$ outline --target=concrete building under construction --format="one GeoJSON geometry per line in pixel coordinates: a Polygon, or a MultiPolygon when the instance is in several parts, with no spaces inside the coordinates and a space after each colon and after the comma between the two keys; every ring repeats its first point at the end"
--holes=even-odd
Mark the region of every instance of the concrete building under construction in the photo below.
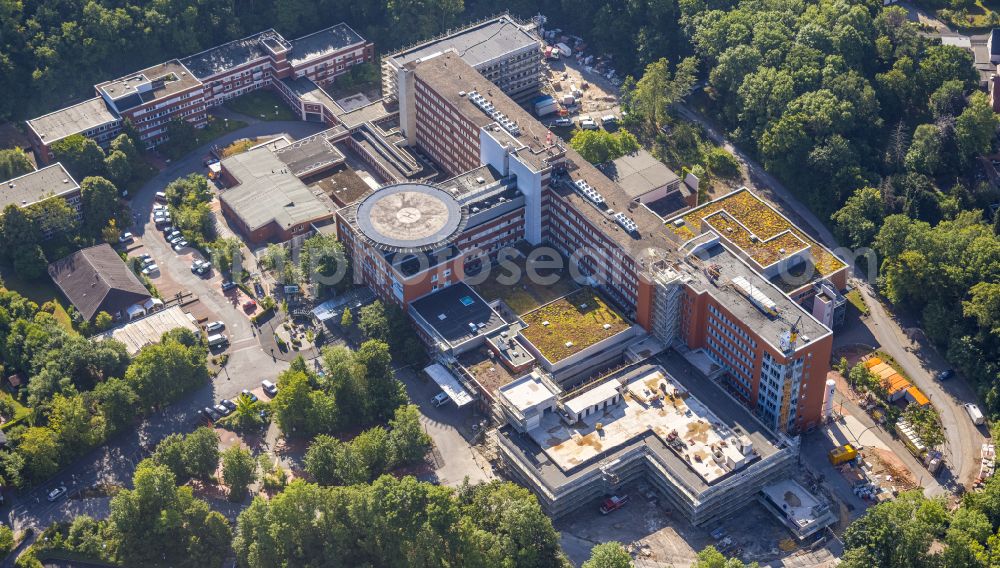
{"type": "Polygon", "coordinates": [[[740,405],[712,385],[694,378],[699,375],[675,354],[657,359],[658,364],[640,363],[598,379],[572,391],[563,392],[542,373],[534,372],[499,389],[498,404],[508,424],[495,433],[499,456],[508,475],[534,490],[546,512],[558,518],[638,480],[657,488],[672,508],[695,525],[705,525],[727,516],[754,500],[764,486],[787,476],[799,454],[798,439],[768,432],[740,405]]]}

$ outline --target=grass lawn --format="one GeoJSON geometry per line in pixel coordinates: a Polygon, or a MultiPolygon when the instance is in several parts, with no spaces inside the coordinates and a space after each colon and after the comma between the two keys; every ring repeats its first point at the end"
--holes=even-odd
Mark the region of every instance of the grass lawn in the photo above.
{"type": "Polygon", "coordinates": [[[21,279],[9,266],[0,267],[4,288],[16,292],[40,305],[50,301],[56,306],[53,315],[66,330],[71,333],[77,333],[73,328],[71,319],[63,303],[61,293],[47,277],[43,277],[36,281],[27,282],[21,279]]]}
{"type": "Polygon", "coordinates": [[[853,289],[846,294],[846,298],[850,304],[854,306],[862,315],[869,315],[870,311],[862,295],[857,289],[853,289]]]}
{"type": "Polygon", "coordinates": [[[974,31],[986,31],[1000,23],[1000,3],[981,0],[976,0],[973,6],[963,11],[948,9],[937,10],[935,15],[951,27],[967,32],[974,31]]]}
{"type": "Polygon", "coordinates": [[[224,106],[237,113],[267,121],[294,121],[300,118],[273,92],[266,90],[261,90],[246,94],[226,102],[224,106]]]}
{"type": "Polygon", "coordinates": [[[5,431],[15,426],[23,421],[27,416],[31,414],[31,409],[25,406],[20,402],[17,399],[14,394],[9,391],[9,387],[5,387],[3,391],[8,394],[11,403],[15,410],[13,417],[5,422],[0,428],[5,431]]]}
{"type": "Polygon", "coordinates": [[[227,133],[246,127],[248,123],[237,120],[221,120],[210,116],[207,125],[203,128],[194,130],[193,138],[182,143],[178,143],[170,139],[159,147],[160,152],[169,159],[174,160],[186,155],[195,149],[227,133]]]}

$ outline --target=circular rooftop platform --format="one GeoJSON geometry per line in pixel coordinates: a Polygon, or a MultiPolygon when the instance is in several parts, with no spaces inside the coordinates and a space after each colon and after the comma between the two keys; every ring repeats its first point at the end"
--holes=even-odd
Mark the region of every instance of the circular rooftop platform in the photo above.
{"type": "Polygon", "coordinates": [[[443,245],[458,234],[467,221],[467,212],[450,193],[431,185],[416,183],[400,183],[382,188],[368,196],[357,207],[357,223],[361,231],[375,246],[388,250],[415,252],[427,250],[443,245]]]}

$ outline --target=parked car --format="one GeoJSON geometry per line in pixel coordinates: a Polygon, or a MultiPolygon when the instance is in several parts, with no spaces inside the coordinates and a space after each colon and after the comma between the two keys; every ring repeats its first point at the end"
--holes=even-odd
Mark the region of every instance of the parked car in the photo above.
{"type": "Polygon", "coordinates": [[[165,192],[156,192],[154,196],[154,199],[158,201],[166,201],[166,196],[165,192]]]}
{"type": "Polygon", "coordinates": [[[167,243],[173,244],[184,238],[178,231],[175,231],[166,236],[167,243]]]}
{"type": "Polygon", "coordinates": [[[220,333],[221,334],[210,334],[207,338],[208,346],[210,349],[219,347],[228,344],[228,339],[225,335],[220,333]]]}
{"type": "Polygon", "coordinates": [[[631,500],[628,495],[621,496],[613,495],[604,500],[600,508],[600,512],[605,515],[606,515],[621,508],[631,500]]]}
{"type": "Polygon", "coordinates": [[[219,419],[222,416],[211,407],[205,407],[199,412],[206,421],[213,422],[219,419]]]}
{"type": "Polygon", "coordinates": [[[440,407],[446,404],[451,398],[444,392],[440,392],[432,398],[431,403],[436,407],[440,407]]]}
{"type": "Polygon", "coordinates": [[[232,281],[223,281],[221,285],[222,292],[226,292],[236,287],[236,283],[232,281]]]}
{"type": "Polygon", "coordinates": [[[147,267],[151,265],[155,264],[155,260],[151,257],[148,255],[142,255],[144,256],[140,257],[141,264],[143,267],[147,267]]]}
{"type": "Polygon", "coordinates": [[[235,410],[237,407],[236,403],[229,399],[222,399],[219,404],[227,408],[230,412],[235,410]]]}
{"type": "Polygon", "coordinates": [[[223,330],[225,326],[224,322],[220,321],[214,321],[209,323],[205,327],[205,331],[209,333],[214,333],[223,330]]]}
{"type": "Polygon", "coordinates": [[[166,205],[158,203],[155,203],[151,209],[155,212],[154,213],[158,211],[166,211],[167,209],[166,205]]]}
{"type": "Polygon", "coordinates": [[[243,308],[246,310],[251,310],[256,309],[257,306],[256,302],[252,299],[248,299],[243,303],[243,308]]]}
{"type": "Polygon", "coordinates": [[[120,243],[128,243],[133,242],[134,238],[133,234],[129,232],[125,232],[120,235],[119,240],[120,243]]]}
{"type": "Polygon", "coordinates": [[[272,397],[276,396],[278,389],[276,385],[272,382],[268,380],[263,380],[261,383],[264,392],[272,397]]]}
{"type": "Polygon", "coordinates": [[[568,127],[572,125],[572,121],[568,118],[559,118],[551,123],[551,126],[558,127],[568,127]]]}
{"type": "Polygon", "coordinates": [[[67,487],[63,486],[52,488],[47,495],[47,500],[50,502],[54,502],[64,496],[67,492],[67,487]]]}
{"type": "Polygon", "coordinates": [[[178,241],[174,243],[173,249],[178,252],[189,245],[187,241],[182,238],[178,241]]]}
{"type": "Polygon", "coordinates": [[[161,228],[165,238],[169,235],[176,231],[175,227],[174,227],[170,225],[166,226],[161,228]]]}
{"type": "Polygon", "coordinates": [[[218,402],[213,408],[220,416],[228,416],[232,411],[226,406],[218,402]]]}
{"type": "Polygon", "coordinates": [[[937,378],[940,381],[945,381],[949,379],[954,376],[954,369],[948,369],[938,373],[937,378]]]}
{"type": "Polygon", "coordinates": [[[258,401],[258,397],[246,388],[241,391],[241,396],[249,399],[250,403],[254,403],[258,401]]]}
{"type": "Polygon", "coordinates": [[[158,272],[159,268],[157,264],[153,263],[148,265],[142,269],[142,274],[147,275],[147,276],[154,273],[158,272]]]}

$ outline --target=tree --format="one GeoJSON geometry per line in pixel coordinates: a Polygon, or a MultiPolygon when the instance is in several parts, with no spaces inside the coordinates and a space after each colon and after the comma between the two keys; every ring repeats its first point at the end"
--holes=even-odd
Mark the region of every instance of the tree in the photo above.
{"type": "Polygon", "coordinates": [[[592,163],[597,164],[603,163],[639,150],[639,144],[634,135],[624,129],[614,134],[604,130],[593,130],[577,129],[570,141],[570,146],[577,150],[583,158],[592,163]]]}
{"type": "Polygon", "coordinates": [[[114,150],[104,158],[104,168],[108,175],[114,183],[122,185],[128,182],[132,175],[132,165],[131,158],[121,150],[114,150]]]}
{"type": "Polygon", "coordinates": [[[700,551],[697,556],[697,560],[695,564],[695,568],[757,568],[758,564],[754,562],[750,564],[745,564],[737,558],[728,558],[712,546],[708,546],[700,551]]]}
{"type": "Polygon", "coordinates": [[[221,454],[223,480],[230,490],[230,500],[235,501],[241,500],[250,485],[257,480],[257,463],[248,450],[238,446],[233,446],[221,454]]]}
{"type": "Polygon", "coordinates": [[[336,485],[340,479],[338,471],[344,443],[337,439],[327,435],[317,435],[309,446],[304,458],[305,469],[319,485],[336,485]]]}
{"type": "Polygon", "coordinates": [[[217,239],[208,245],[209,252],[216,267],[220,272],[233,274],[237,270],[242,271],[244,268],[242,260],[242,252],[241,245],[238,239],[230,237],[217,239]]]}
{"type": "Polygon", "coordinates": [[[670,70],[670,64],[666,58],[662,58],[646,66],[643,75],[636,84],[635,91],[628,94],[633,109],[649,123],[657,127],[665,123],[669,110],[674,104],[683,100],[689,95],[695,83],[697,75],[697,59],[689,57],[679,62],[672,74],[670,70]]]}
{"type": "Polygon", "coordinates": [[[185,437],[182,453],[186,472],[192,477],[203,479],[207,479],[213,476],[218,468],[220,456],[218,446],[219,440],[218,435],[209,427],[200,427],[185,437]]]}
{"type": "Polygon", "coordinates": [[[963,158],[968,159],[976,155],[988,153],[1000,122],[993,110],[985,93],[977,91],[970,96],[968,106],[957,118],[955,128],[956,141],[963,158]]]}
{"type": "Polygon", "coordinates": [[[371,339],[376,339],[384,341],[389,338],[389,324],[384,306],[379,300],[363,307],[359,311],[358,326],[364,335],[371,339]]]}
{"type": "Polygon", "coordinates": [[[121,235],[121,231],[118,228],[116,221],[117,220],[111,219],[106,227],[101,230],[101,238],[108,243],[117,243],[121,235]]]}
{"type": "Polygon", "coordinates": [[[103,151],[95,141],[80,134],[73,134],[52,143],[50,147],[56,159],[64,165],[77,180],[90,176],[102,175],[105,157],[103,151]]]}
{"type": "Polygon", "coordinates": [[[4,181],[19,177],[34,170],[33,164],[27,154],[19,148],[0,149],[0,181],[4,181]]]}
{"type": "Polygon", "coordinates": [[[853,568],[876,566],[888,568],[908,566],[924,566],[929,560],[929,548],[932,541],[943,534],[947,518],[947,511],[940,501],[926,499],[916,491],[902,493],[896,500],[878,504],[868,509],[866,514],[851,524],[844,535],[845,550],[844,565],[853,568]]]}
{"type": "Polygon", "coordinates": [[[122,379],[113,377],[97,384],[93,391],[92,395],[99,410],[103,416],[105,428],[105,438],[118,431],[130,423],[136,415],[136,406],[138,402],[138,396],[132,388],[122,379]]]}
{"type": "Polygon", "coordinates": [[[325,235],[317,233],[303,242],[299,250],[299,270],[305,282],[316,284],[321,294],[331,290],[343,291],[353,285],[350,275],[348,259],[343,246],[334,235],[325,235]]]}
{"type": "Polygon", "coordinates": [[[935,91],[931,94],[929,107],[932,117],[936,120],[943,117],[950,116],[958,116],[964,108],[966,103],[964,95],[964,86],[961,80],[950,80],[945,82],[935,91]]]}
{"type": "Polygon", "coordinates": [[[48,427],[53,431],[55,438],[61,449],[61,459],[67,459],[78,455],[101,440],[100,436],[104,431],[103,418],[98,414],[92,413],[85,402],[83,396],[77,393],[66,395],[60,393],[53,397],[50,404],[48,427]]]}
{"type": "Polygon", "coordinates": [[[856,248],[870,245],[878,231],[884,218],[882,195],[878,189],[870,187],[864,187],[855,191],[842,208],[832,215],[831,219],[837,223],[837,227],[842,237],[846,239],[851,246],[856,248]]]}
{"type": "MultiPolygon", "coordinates": [[[[345,307],[342,315],[341,322],[341,326],[346,329],[351,327],[353,323],[353,318],[352,313],[349,307],[345,307]]],[[[1000,216],[997,217],[1000,218],[1000,216]]]]}
{"type": "Polygon", "coordinates": [[[941,165],[942,139],[938,127],[932,124],[923,124],[918,126],[915,131],[911,145],[905,157],[905,165],[908,170],[929,175],[936,175],[941,165]]]}
{"type": "Polygon", "coordinates": [[[121,209],[117,188],[112,182],[102,177],[87,177],[80,183],[81,189],[81,204],[83,220],[83,231],[88,235],[95,237],[101,234],[111,221],[116,219],[121,209]]]}
{"type": "Polygon", "coordinates": [[[24,471],[29,478],[35,480],[42,480],[51,477],[58,469],[60,461],[60,448],[56,434],[51,428],[34,426],[29,428],[22,434],[20,443],[18,447],[18,452],[24,460],[24,471]]]}
{"type": "Polygon", "coordinates": [[[133,160],[138,157],[139,151],[135,145],[134,141],[136,137],[126,132],[124,132],[111,141],[110,148],[113,152],[122,152],[129,160],[133,160]]]}
{"type": "Polygon", "coordinates": [[[424,430],[420,422],[419,410],[413,405],[404,405],[396,409],[393,419],[389,423],[389,440],[392,447],[393,462],[398,465],[417,463],[423,460],[432,443],[430,437],[424,430]]]}
{"type": "Polygon", "coordinates": [[[184,459],[185,441],[184,436],[178,433],[173,433],[168,435],[159,442],[149,459],[157,465],[163,466],[169,469],[176,479],[185,479],[188,475],[184,459]]]}
{"type": "Polygon", "coordinates": [[[137,466],[133,479],[134,489],[122,489],[111,501],[108,525],[113,545],[125,565],[134,566],[160,565],[164,562],[172,565],[195,566],[219,565],[226,554],[232,536],[226,520],[219,513],[211,511],[205,502],[194,498],[190,487],[177,487],[174,475],[164,466],[155,464],[149,460],[144,460],[137,466]]]}
{"type": "Polygon", "coordinates": [[[138,395],[143,404],[150,408],[171,402],[185,392],[207,382],[209,377],[206,365],[206,350],[189,331],[185,330],[190,337],[185,340],[184,336],[172,337],[167,333],[159,344],[146,346],[136,355],[125,373],[125,379],[138,395]],[[182,341],[191,341],[191,346],[187,345],[182,341]]]}
{"type": "Polygon", "coordinates": [[[630,568],[634,566],[630,555],[619,542],[612,541],[596,545],[592,548],[590,557],[587,561],[583,563],[582,568],[630,568]]]}

